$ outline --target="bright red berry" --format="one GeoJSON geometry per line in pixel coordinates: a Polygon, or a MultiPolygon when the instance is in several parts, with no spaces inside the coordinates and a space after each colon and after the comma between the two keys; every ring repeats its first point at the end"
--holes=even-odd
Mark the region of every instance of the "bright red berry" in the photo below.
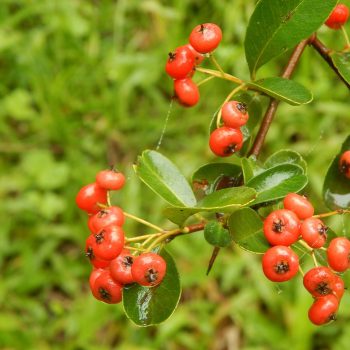
{"type": "Polygon", "coordinates": [[[349,16],[349,11],[348,7],[344,4],[338,4],[334,9],[328,18],[325,23],[329,28],[334,29],[336,30],[341,28],[347,21],[349,16]]]}
{"type": "Polygon", "coordinates": [[[92,290],[95,282],[98,277],[103,273],[107,270],[106,269],[100,268],[95,268],[91,271],[90,275],[89,280],[90,289],[92,290]]]}
{"type": "Polygon", "coordinates": [[[299,234],[299,230],[300,222],[297,216],[294,212],[286,209],[280,209],[272,212],[268,215],[264,221],[263,227],[263,231],[266,238],[271,245],[281,245],[288,246],[292,244],[298,240],[299,234]]]}
{"type": "Polygon", "coordinates": [[[122,299],[122,285],[113,280],[110,274],[109,270],[103,270],[100,274],[95,280],[91,289],[93,295],[97,299],[106,303],[110,304],[114,304],[119,303],[122,299]]]}
{"type": "Polygon", "coordinates": [[[185,45],[180,47],[176,48],[174,52],[169,53],[169,56],[166,65],[165,69],[168,75],[175,79],[182,79],[187,77],[187,75],[191,73],[195,64],[195,56],[191,49],[185,45]]]}
{"type": "Polygon", "coordinates": [[[103,170],[99,172],[98,172],[96,176],[96,182],[98,186],[107,190],[119,190],[124,186],[125,182],[125,176],[120,172],[113,170],[103,170]]]}
{"type": "Polygon", "coordinates": [[[113,279],[119,283],[123,284],[129,284],[134,282],[134,279],[131,272],[131,268],[133,264],[134,258],[127,249],[124,249],[118,257],[111,261],[110,266],[110,272],[113,279]]]}
{"type": "Polygon", "coordinates": [[[107,200],[107,191],[98,186],[95,182],[87,185],[80,189],[76,197],[76,203],[79,208],[91,214],[97,213],[100,209],[98,203],[102,204],[106,204],[107,200]]]}
{"type": "Polygon", "coordinates": [[[350,150],[346,151],[341,155],[339,162],[339,167],[340,171],[344,174],[344,176],[350,179],[350,150]]]}
{"type": "Polygon", "coordinates": [[[211,23],[201,24],[196,26],[192,31],[189,38],[190,43],[196,51],[202,54],[212,52],[218,46],[221,41],[222,37],[222,32],[219,26],[215,24],[211,23]]]}
{"type": "Polygon", "coordinates": [[[300,230],[301,235],[303,239],[310,247],[315,248],[319,248],[323,246],[326,242],[327,238],[327,232],[328,228],[325,225],[320,219],[311,217],[306,219],[301,223],[300,230]]]}
{"type": "Polygon", "coordinates": [[[229,156],[238,151],[242,148],[243,142],[243,136],[242,132],[238,129],[231,128],[224,126],[219,128],[218,128],[212,132],[210,136],[209,143],[210,148],[214,154],[221,157],[225,157],[229,156]]]}
{"type": "Polygon", "coordinates": [[[125,218],[124,214],[121,208],[120,208],[116,206],[112,206],[107,208],[102,209],[91,217],[90,225],[92,234],[93,233],[97,233],[98,232],[105,227],[110,225],[121,226],[124,224],[125,218]]]}
{"type": "Polygon", "coordinates": [[[339,305],[338,299],[333,295],[326,295],[328,296],[321,297],[316,299],[309,310],[308,315],[311,322],[316,325],[322,325],[336,319],[336,315],[339,305]]]}
{"type": "Polygon", "coordinates": [[[345,289],[344,282],[341,277],[340,277],[337,275],[335,275],[335,281],[333,287],[333,293],[338,299],[340,303],[340,301],[344,293],[345,289]]]}
{"type": "Polygon", "coordinates": [[[102,259],[99,258],[95,256],[94,252],[95,242],[95,238],[93,234],[89,235],[86,241],[86,245],[85,249],[86,255],[89,259],[92,265],[96,268],[105,268],[109,266],[110,262],[110,261],[102,259]]]}
{"type": "Polygon", "coordinates": [[[262,261],[262,265],[263,271],[266,277],[270,280],[276,282],[283,282],[289,280],[297,274],[299,267],[299,260],[297,254],[293,252],[291,248],[284,246],[274,246],[266,251],[263,257],[262,261]]]}
{"type": "Polygon", "coordinates": [[[175,95],[180,103],[184,106],[186,107],[190,107],[195,105],[198,103],[200,96],[198,88],[191,78],[187,78],[183,79],[179,79],[174,81],[174,87],[175,95]]]}
{"type": "Polygon", "coordinates": [[[307,272],[304,276],[303,281],[304,287],[310,292],[312,296],[317,297],[321,297],[333,293],[334,284],[336,280],[335,275],[329,268],[321,266],[323,267],[317,267],[313,268],[307,272]]]}
{"type": "Polygon", "coordinates": [[[241,102],[235,101],[229,101],[224,104],[221,111],[222,113],[222,120],[225,126],[233,128],[238,128],[246,124],[249,118],[249,117],[246,104],[241,102]]]}
{"type": "Polygon", "coordinates": [[[327,255],[329,266],[334,270],[339,272],[343,272],[350,268],[350,241],[345,237],[338,237],[333,239],[332,239],[327,250],[327,255]]]}
{"type": "Polygon", "coordinates": [[[191,44],[184,45],[187,47],[191,50],[195,58],[195,65],[199,65],[204,59],[205,58],[202,54],[198,52],[193,48],[191,44]]]}
{"type": "Polygon", "coordinates": [[[151,252],[142,254],[135,258],[131,268],[132,275],[134,279],[134,281],[144,286],[155,286],[159,284],[163,279],[165,275],[166,271],[166,263],[164,259],[159,255],[151,252]]]}
{"type": "Polygon", "coordinates": [[[92,234],[95,240],[92,244],[93,253],[98,259],[107,260],[112,260],[116,258],[121,252],[123,248],[124,244],[124,239],[125,239],[123,230],[119,226],[111,225],[100,230],[97,234],[92,234]]]}
{"type": "Polygon", "coordinates": [[[298,217],[298,218],[302,220],[311,217],[314,213],[314,208],[312,205],[305,196],[302,196],[295,193],[290,193],[284,198],[283,205],[284,203],[284,208],[293,211],[298,217]]]}

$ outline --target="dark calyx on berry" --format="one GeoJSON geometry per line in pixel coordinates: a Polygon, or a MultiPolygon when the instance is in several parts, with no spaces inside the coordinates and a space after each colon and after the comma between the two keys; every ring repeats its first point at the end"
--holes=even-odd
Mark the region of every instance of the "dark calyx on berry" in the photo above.
{"type": "Polygon", "coordinates": [[[224,154],[228,154],[227,155],[235,153],[237,145],[238,144],[229,144],[224,150],[224,154]]]}
{"type": "Polygon", "coordinates": [[[101,231],[97,234],[95,236],[96,243],[99,244],[103,242],[104,238],[105,231],[103,230],[101,231]]]}
{"type": "Polygon", "coordinates": [[[320,234],[321,235],[326,235],[327,231],[328,231],[328,227],[324,225],[319,225],[318,227],[318,231],[320,234]]]}
{"type": "Polygon", "coordinates": [[[198,31],[198,32],[203,33],[204,33],[204,32],[206,28],[203,23],[202,25],[201,23],[200,28],[198,31]]]}
{"type": "Polygon", "coordinates": [[[285,225],[281,219],[274,221],[272,226],[272,230],[277,233],[281,233],[283,232],[283,228],[285,225]]]}
{"type": "Polygon", "coordinates": [[[98,289],[100,295],[102,299],[106,300],[110,300],[111,298],[111,296],[109,292],[105,289],[101,287],[100,289],[99,287],[99,291],[98,289]]]}
{"type": "Polygon", "coordinates": [[[172,52],[170,52],[168,53],[169,59],[169,61],[174,61],[176,57],[176,53],[172,52]]]}
{"type": "Polygon", "coordinates": [[[93,250],[91,247],[88,247],[88,248],[85,255],[91,260],[93,260],[95,258],[93,250]]]}
{"type": "Polygon", "coordinates": [[[133,263],[133,257],[131,256],[125,256],[123,259],[122,264],[126,267],[130,267],[133,263]]]}
{"type": "Polygon", "coordinates": [[[282,261],[280,262],[276,265],[274,267],[275,272],[278,274],[282,274],[286,273],[290,270],[289,265],[287,262],[282,261]]]}
{"type": "Polygon", "coordinates": [[[244,103],[241,102],[236,105],[236,106],[239,111],[244,114],[248,113],[247,112],[247,105],[244,103]]]}
{"type": "Polygon", "coordinates": [[[157,281],[158,279],[158,271],[155,270],[151,268],[152,269],[147,270],[145,274],[145,277],[146,279],[149,283],[153,283],[157,281]]]}
{"type": "Polygon", "coordinates": [[[327,282],[321,282],[317,285],[316,292],[317,292],[322,295],[327,295],[332,293],[332,290],[329,286],[327,282]]]}

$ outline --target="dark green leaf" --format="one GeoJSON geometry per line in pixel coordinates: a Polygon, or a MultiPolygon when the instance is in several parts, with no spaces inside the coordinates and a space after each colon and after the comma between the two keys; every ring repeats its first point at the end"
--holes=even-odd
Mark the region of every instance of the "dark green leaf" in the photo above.
{"type": "Polygon", "coordinates": [[[282,1],[270,0],[260,0],[257,5],[250,19],[247,30],[245,40],[245,53],[252,77],[255,79],[256,70],[273,58],[280,55],[295,46],[302,40],[307,38],[321,26],[328,17],[333,8],[336,4],[338,0],[329,0],[325,1],[315,0],[287,0],[282,1]]]}
{"type": "Polygon", "coordinates": [[[350,52],[335,52],[330,55],[335,66],[342,77],[350,84],[350,52]]]}
{"type": "Polygon", "coordinates": [[[174,207],[166,208],[165,215],[171,221],[181,226],[187,218],[196,213],[201,212],[231,212],[249,204],[251,202],[256,198],[256,191],[251,188],[242,186],[240,187],[236,187],[224,189],[214,192],[207,196],[194,207],[174,207]]]}
{"type": "Polygon", "coordinates": [[[333,160],[327,172],[324,183],[323,188],[323,196],[325,203],[330,210],[335,210],[340,208],[344,209],[350,207],[350,179],[346,178],[339,170],[339,163],[340,157],[342,153],[350,149],[350,135],[344,142],[340,151],[333,160]]]}
{"type": "Polygon", "coordinates": [[[261,167],[256,164],[256,160],[252,157],[248,157],[250,158],[241,158],[241,162],[243,173],[244,179],[244,183],[246,183],[251,179],[256,176],[260,173],[265,171],[265,169],[261,167]]]}
{"type": "Polygon", "coordinates": [[[305,161],[299,153],[292,150],[287,149],[283,149],[283,150],[278,151],[270,156],[265,162],[264,165],[267,168],[271,168],[278,165],[283,164],[295,164],[303,168],[305,174],[307,170],[307,165],[305,161]]]}
{"type": "Polygon", "coordinates": [[[311,92],[306,88],[302,85],[292,80],[282,78],[278,77],[270,77],[255,82],[251,82],[247,83],[248,87],[254,90],[259,91],[269,96],[279,100],[284,101],[292,105],[297,105],[306,104],[312,101],[313,97],[311,92]]]}
{"type": "Polygon", "coordinates": [[[228,230],[223,227],[222,224],[216,221],[212,221],[208,223],[207,223],[204,229],[204,236],[207,242],[212,245],[218,247],[225,247],[229,245],[232,241],[232,236],[228,230]]]}
{"type": "Polygon", "coordinates": [[[246,250],[256,253],[263,253],[270,247],[267,241],[264,236],[263,231],[263,222],[255,211],[250,208],[244,208],[234,212],[230,217],[228,221],[229,229],[233,236],[233,240],[241,247],[246,250]]]}
{"type": "Polygon", "coordinates": [[[140,179],[156,193],[170,204],[175,205],[193,206],[196,204],[196,200],[192,190],[187,181],[174,164],[167,158],[158,152],[150,150],[145,150],[140,157],[139,155],[137,165],[134,167],[136,172],[140,179]]]}
{"type": "Polygon", "coordinates": [[[166,274],[162,282],[158,286],[150,288],[141,286],[137,284],[123,287],[123,304],[126,315],[137,325],[142,326],[149,326],[158,324],[169,318],[176,308],[180,298],[181,291],[179,275],[174,261],[170,254],[163,249],[160,254],[165,260],[167,264],[167,269],[166,274]]]}

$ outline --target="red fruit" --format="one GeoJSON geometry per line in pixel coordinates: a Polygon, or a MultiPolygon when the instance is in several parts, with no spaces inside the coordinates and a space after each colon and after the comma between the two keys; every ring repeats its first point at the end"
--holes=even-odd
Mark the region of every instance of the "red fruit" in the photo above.
{"type": "Polygon", "coordinates": [[[90,275],[89,280],[90,289],[92,290],[95,282],[98,277],[103,273],[107,270],[106,269],[100,268],[95,268],[91,271],[90,275]]]}
{"type": "Polygon", "coordinates": [[[349,16],[349,11],[348,7],[344,4],[338,4],[334,9],[328,18],[325,23],[329,28],[334,29],[336,30],[341,28],[347,21],[349,16]]]}
{"type": "Polygon", "coordinates": [[[196,26],[192,31],[189,38],[190,43],[197,52],[202,53],[208,53],[214,51],[221,41],[222,37],[222,32],[219,26],[215,24],[211,23],[206,23],[202,24],[196,26]]]}
{"type": "Polygon", "coordinates": [[[159,284],[163,279],[165,275],[166,271],[166,263],[164,259],[159,255],[151,252],[142,254],[135,258],[131,268],[132,275],[134,279],[134,281],[144,286],[155,286],[159,284]]]}
{"type": "Polygon", "coordinates": [[[299,266],[299,260],[297,254],[293,252],[291,248],[284,246],[274,246],[266,251],[263,257],[262,261],[262,265],[263,271],[266,277],[270,280],[276,282],[283,282],[289,280],[297,274],[299,266]]]}
{"type": "Polygon", "coordinates": [[[104,270],[96,279],[91,289],[93,295],[97,299],[106,303],[110,304],[114,304],[119,303],[122,299],[122,285],[113,280],[108,270],[104,270]]]}
{"type": "Polygon", "coordinates": [[[90,231],[91,232],[95,231],[94,230],[93,225],[92,227],[92,223],[93,215],[91,215],[88,217],[88,220],[87,224],[90,231]]]}
{"type": "Polygon", "coordinates": [[[97,233],[92,236],[96,239],[92,244],[93,253],[98,259],[107,260],[112,260],[116,258],[121,252],[123,248],[124,244],[124,232],[119,226],[111,225],[104,228],[97,233]]]}
{"type": "Polygon", "coordinates": [[[311,217],[302,222],[300,228],[300,232],[303,239],[310,247],[315,248],[320,248],[326,243],[327,235],[326,233],[328,229],[320,219],[311,217]]]}
{"type": "Polygon", "coordinates": [[[175,95],[180,103],[184,106],[189,107],[194,106],[199,100],[200,96],[198,88],[191,78],[186,78],[184,79],[174,80],[174,85],[175,95]]]}
{"type": "Polygon", "coordinates": [[[97,173],[96,178],[96,182],[98,186],[107,190],[119,190],[124,186],[125,182],[125,176],[120,172],[113,170],[104,170],[97,173]]]}
{"type": "Polygon", "coordinates": [[[334,270],[339,272],[343,272],[350,268],[350,241],[345,237],[338,237],[333,239],[332,239],[327,250],[327,256],[330,267],[334,270]]]}
{"type": "Polygon", "coordinates": [[[187,77],[187,75],[191,73],[195,64],[195,56],[193,52],[187,45],[176,48],[174,52],[169,53],[169,56],[166,64],[165,69],[168,75],[175,79],[182,79],[187,77]]]}
{"type": "Polygon", "coordinates": [[[95,256],[94,251],[94,247],[96,243],[95,244],[95,239],[94,235],[90,234],[86,241],[86,245],[85,249],[86,255],[89,259],[92,265],[96,268],[105,268],[109,266],[110,262],[111,261],[101,259],[95,256]]]}
{"type": "Polygon", "coordinates": [[[113,206],[106,208],[102,209],[97,213],[92,216],[91,219],[90,225],[92,230],[90,231],[93,233],[97,233],[102,229],[105,227],[110,225],[121,226],[124,224],[125,218],[123,211],[119,207],[115,206],[113,206]]]}
{"type": "Polygon", "coordinates": [[[222,120],[225,126],[233,128],[238,128],[246,124],[249,118],[249,116],[247,112],[247,107],[244,103],[236,101],[230,101],[225,103],[222,107],[222,120]]]}
{"type": "Polygon", "coordinates": [[[102,204],[106,204],[107,200],[107,191],[98,186],[95,182],[87,185],[80,189],[76,197],[76,203],[79,208],[91,214],[97,213],[100,209],[98,203],[102,204]]]}
{"type": "Polygon", "coordinates": [[[350,179],[350,149],[349,151],[345,151],[341,156],[339,162],[339,166],[340,170],[344,175],[346,177],[350,179]]]}
{"type": "Polygon", "coordinates": [[[221,157],[225,157],[229,156],[238,151],[242,148],[243,142],[243,136],[242,132],[238,129],[231,128],[224,126],[219,128],[218,128],[212,132],[210,136],[209,143],[210,148],[214,154],[221,157]]]}
{"type": "Polygon", "coordinates": [[[321,297],[316,299],[309,310],[308,315],[311,322],[316,325],[322,325],[336,319],[336,314],[338,309],[339,303],[337,298],[333,295],[326,295],[328,296],[321,297]]]}
{"type": "Polygon", "coordinates": [[[264,234],[266,238],[271,245],[281,245],[288,246],[292,244],[298,240],[299,234],[299,230],[300,222],[298,218],[295,213],[289,210],[285,209],[281,209],[272,212],[267,216],[264,222],[263,228],[264,234]]]}
{"type": "Polygon", "coordinates": [[[134,282],[134,279],[131,272],[131,268],[133,264],[134,258],[127,249],[124,249],[118,257],[111,261],[110,266],[110,272],[113,279],[119,283],[124,284],[129,284],[134,282]]]}
{"type": "Polygon", "coordinates": [[[329,294],[332,294],[334,289],[334,284],[336,281],[335,275],[329,268],[321,266],[323,267],[317,267],[313,268],[306,273],[303,279],[303,283],[305,288],[310,292],[312,296],[317,297],[322,297],[329,294]]]}
{"type": "Polygon", "coordinates": [[[338,299],[340,303],[340,301],[344,293],[345,289],[344,282],[341,277],[340,277],[337,275],[335,275],[335,281],[333,287],[333,293],[338,299]]]}
{"type": "Polygon", "coordinates": [[[305,196],[302,196],[295,193],[290,193],[284,198],[283,205],[284,203],[284,208],[293,211],[301,220],[306,219],[314,215],[314,209],[312,205],[305,196]]]}
{"type": "Polygon", "coordinates": [[[198,52],[193,48],[191,44],[184,45],[187,47],[191,50],[195,58],[195,65],[199,65],[204,59],[205,58],[202,54],[198,52]]]}

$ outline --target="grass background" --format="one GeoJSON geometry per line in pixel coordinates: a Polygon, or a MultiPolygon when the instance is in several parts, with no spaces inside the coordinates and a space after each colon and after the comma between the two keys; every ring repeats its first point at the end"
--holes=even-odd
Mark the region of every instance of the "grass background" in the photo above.
{"type": "MultiPolygon", "coordinates": [[[[170,246],[182,276],[183,292],[181,303],[171,319],[156,327],[138,328],[125,318],[121,307],[95,302],[88,289],[89,266],[82,252],[87,234],[86,217],[76,209],[74,198],[80,187],[92,181],[97,171],[113,162],[128,175],[128,183],[124,190],[112,198],[127,211],[161,225],[169,225],[162,216],[163,202],[138,181],[132,170],[132,164],[143,149],[156,147],[169,107],[173,84],[163,71],[168,51],[186,42],[189,32],[196,24],[209,21],[220,24],[225,35],[216,56],[226,71],[243,78],[249,78],[242,47],[246,25],[256,1],[136,0],[39,0],[1,0],[0,5],[0,199],[0,349],[11,349],[230,349],[258,350],[267,349],[346,349],[350,340],[350,297],[347,291],[341,305],[338,322],[322,328],[313,327],[306,318],[312,299],[304,289],[300,278],[279,286],[268,281],[262,276],[259,258],[233,247],[222,252],[208,278],[205,273],[211,250],[200,233],[175,240],[170,246]]],[[[300,152],[308,161],[310,184],[307,189],[319,212],[325,211],[321,199],[321,188],[328,164],[349,132],[349,93],[311,48],[307,48],[295,74],[295,79],[312,89],[315,99],[310,105],[298,107],[281,104],[265,145],[261,159],[281,148],[291,148],[300,152]]],[[[172,106],[169,124],[160,150],[174,161],[188,177],[202,163],[215,159],[207,147],[207,129],[212,116],[232,87],[226,82],[213,81],[201,87],[201,102],[193,109],[184,109],[176,105],[172,106]]],[[[321,28],[320,37],[334,48],[341,48],[344,43],[340,33],[321,28]]],[[[277,74],[286,62],[286,57],[279,57],[261,70],[260,77],[277,74]]],[[[340,234],[350,235],[349,218],[343,217],[326,221],[340,234]]],[[[148,232],[137,224],[127,221],[126,231],[133,234],[148,232]]],[[[310,264],[306,258],[302,265],[310,264]]]]}

